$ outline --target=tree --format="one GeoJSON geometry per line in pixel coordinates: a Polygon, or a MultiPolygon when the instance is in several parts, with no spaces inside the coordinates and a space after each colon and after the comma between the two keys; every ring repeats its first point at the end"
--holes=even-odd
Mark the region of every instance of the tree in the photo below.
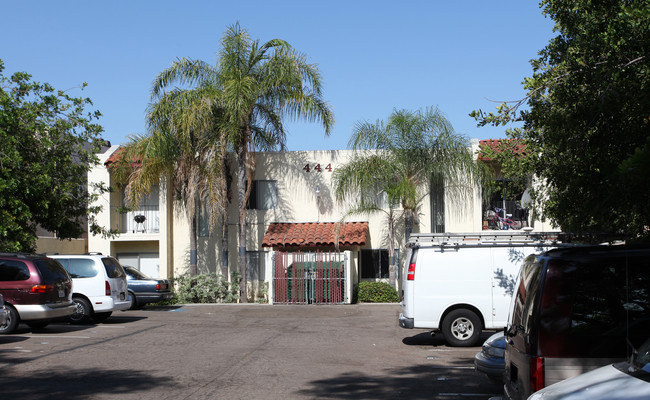
{"type": "Polygon", "coordinates": [[[356,196],[361,192],[361,198],[350,210],[355,213],[386,212],[388,221],[389,249],[389,277],[391,285],[395,285],[394,239],[395,205],[400,204],[405,216],[405,234],[407,241],[418,219],[418,213],[424,193],[430,193],[432,180],[442,179],[452,195],[462,195],[470,181],[478,179],[479,175],[471,153],[468,149],[468,140],[454,131],[450,123],[438,109],[434,108],[419,111],[394,110],[386,123],[379,121],[375,123],[364,122],[356,124],[349,143],[349,148],[360,151],[350,161],[335,171],[333,178],[334,189],[337,199],[341,200],[356,196]],[[389,206],[388,211],[381,209],[373,201],[369,201],[378,191],[386,194],[389,206]]]}
{"type": "Polygon", "coordinates": [[[328,135],[334,122],[332,111],[322,98],[322,81],[317,65],[307,63],[306,57],[295,50],[286,41],[274,39],[262,44],[257,40],[252,40],[245,30],[236,24],[227,29],[221,41],[221,47],[216,68],[200,60],[178,59],[172,66],[161,73],[154,83],[153,90],[154,96],[173,83],[204,89],[206,94],[204,99],[222,112],[218,121],[219,139],[235,152],[237,160],[237,173],[239,220],[239,243],[238,262],[242,278],[241,289],[243,302],[247,301],[246,244],[246,205],[250,193],[255,163],[254,151],[285,150],[286,133],[283,123],[284,117],[320,122],[328,135]]]}
{"type": "Polygon", "coordinates": [[[581,232],[623,233],[631,237],[648,234],[650,215],[646,210],[650,200],[650,190],[643,184],[649,180],[650,170],[642,156],[647,155],[650,129],[650,2],[634,0],[582,1],[546,0],[540,3],[544,13],[556,22],[554,30],[558,33],[531,63],[534,74],[523,82],[528,92],[525,98],[512,104],[502,104],[495,113],[473,112],[480,124],[504,125],[513,121],[522,121],[524,126],[508,131],[510,137],[524,140],[530,152],[532,170],[548,187],[542,213],[554,220],[565,230],[581,232]]]}
{"type": "MultiPolygon", "coordinates": [[[[195,88],[186,90],[174,89],[167,93],[160,90],[154,90],[153,101],[147,116],[149,131],[146,135],[133,136],[129,144],[123,148],[123,153],[115,171],[116,177],[127,182],[125,192],[129,205],[136,206],[142,197],[162,182],[168,184],[167,189],[173,191],[175,200],[185,209],[190,228],[190,263],[189,274],[194,277],[198,272],[197,259],[198,213],[201,209],[208,214],[211,222],[210,226],[215,226],[217,218],[224,218],[227,203],[227,185],[226,150],[224,131],[219,128],[220,111],[212,100],[213,91],[210,86],[199,85],[195,88]]],[[[154,80],[154,87],[158,89],[157,84],[165,71],[154,80]]]]}
{"type": "Polygon", "coordinates": [[[96,224],[94,216],[99,210],[89,206],[95,196],[108,189],[99,184],[92,192],[88,192],[87,173],[98,161],[95,155],[103,142],[100,137],[103,127],[93,122],[102,115],[97,111],[87,110],[93,104],[89,98],[74,97],[49,85],[32,81],[28,73],[15,73],[9,78],[3,76],[4,62],[0,62],[0,251],[20,251],[31,252],[35,250],[37,225],[56,234],[59,239],[79,238],[89,225],[93,234],[111,234],[107,230],[96,224]]]}

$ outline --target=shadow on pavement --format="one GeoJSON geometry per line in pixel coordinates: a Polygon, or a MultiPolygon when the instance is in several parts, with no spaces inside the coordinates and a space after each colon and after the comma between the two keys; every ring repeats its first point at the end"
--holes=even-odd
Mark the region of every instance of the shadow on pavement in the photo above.
{"type": "MultiPolygon", "coordinates": [[[[405,337],[402,341],[403,344],[411,346],[446,346],[447,344],[442,333],[436,333],[434,336],[430,331],[426,331],[415,335],[410,337],[405,337]]],[[[481,337],[476,347],[480,347],[489,337],[496,332],[490,331],[485,331],[481,333],[481,337]]]]}
{"type": "Polygon", "coordinates": [[[68,399],[73,400],[93,398],[103,393],[120,394],[132,394],[169,384],[173,382],[173,378],[154,377],[142,371],[130,370],[82,369],[84,370],[67,369],[63,371],[35,370],[27,376],[16,376],[5,370],[0,377],[0,384],[3,399],[26,399],[35,400],[58,399],[68,399]]]}
{"type": "Polygon", "coordinates": [[[310,387],[302,389],[298,392],[301,396],[312,398],[359,399],[442,399],[459,398],[488,399],[503,393],[502,384],[492,381],[485,376],[471,369],[464,369],[465,361],[460,365],[442,366],[430,364],[426,365],[416,365],[400,369],[389,369],[381,376],[371,376],[360,372],[346,373],[330,379],[317,380],[310,382],[310,387]]]}

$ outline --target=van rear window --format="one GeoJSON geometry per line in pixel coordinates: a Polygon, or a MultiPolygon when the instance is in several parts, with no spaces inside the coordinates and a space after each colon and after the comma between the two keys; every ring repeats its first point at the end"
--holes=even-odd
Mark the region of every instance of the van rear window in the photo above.
{"type": "Polygon", "coordinates": [[[545,285],[540,306],[540,349],[545,356],[559,355],[581,357],[617,357],[626,353],[627,343],[627,336],[635,346],[640,345],[647,336],[650,326],[650,260],[645,257],[603,257],[587,263],[579,260],[551,260],[546,271],[545,285]]]}
{"type": "Polygon", "coordinates": [[[35,264],[39,271],[45,283],[46,282],[64,282],[69,280],[68,275],[60,263],[51,259],[44,259],[42,260],[35,260],[35,264]]]}
{"type": "Polygon", "coordinates": [[[125,272],[119,262],[113,258],[107,257],[109,258],[102,258],[103,263],[108,277],[111,278],[119,278],[126,277],[125,272]]]}

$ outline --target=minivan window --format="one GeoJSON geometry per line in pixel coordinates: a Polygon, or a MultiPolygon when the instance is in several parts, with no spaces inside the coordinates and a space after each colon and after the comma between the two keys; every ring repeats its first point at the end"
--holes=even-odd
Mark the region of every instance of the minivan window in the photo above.
{"type": "Polygon", "coordinates": [[[68,272],[72,278],[90,278],[96,276],[98,272],[95,267],[93,259],[75,258],[71,258],[69,259],[58,259],[61,263],[68,272]]]}
{"type": "Polygon", "coordinates": [[[49,282],[68,281],[68,275],[60,263],[51,259],[44,259],[42,260],[35,260],[35,264],[39,271],[44,281],[49,282]]]}
{"type": "Polygon", "coordinates": [[[113,258],[102,258],[102,261],[106,270],[107,276],[110,278],[118,278],[127,277],[122,267],[118,261],[113,258]]]}
{"type": "Polygon", "coordinates": [[[21,261],[13,260],[0,260],[0,281],[22,281],[30,279],[30,273],[27,265],[21,261]]]}
{"type": "Polygon", "coordinates": [[[604,257],[586,264],[580,260],[550,260],[547,269],[544,292],[540,306],[540,348],[544,356],[612,357],[627,352],[626,333],[633,345],[638,346],[646,338],[650,323],[650,260],[643,257],[630,257],[622,258],[604,257]]]}

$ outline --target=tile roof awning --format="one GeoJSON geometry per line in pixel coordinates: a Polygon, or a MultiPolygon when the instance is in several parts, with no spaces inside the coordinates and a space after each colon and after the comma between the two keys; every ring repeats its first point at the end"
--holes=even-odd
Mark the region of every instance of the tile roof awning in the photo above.
{"type": "Polygon", "coordinates": [[[304,247],[335,246],[337,231],[337,227],[340,226],[338,230],[338,246],[362,246],[366,244],[368,229],[368,222],[348,222],[344,223],[324,222],[315,222],[313,223],[271,223],[267,230],[262,243],[262,247],[304,247]]]}

